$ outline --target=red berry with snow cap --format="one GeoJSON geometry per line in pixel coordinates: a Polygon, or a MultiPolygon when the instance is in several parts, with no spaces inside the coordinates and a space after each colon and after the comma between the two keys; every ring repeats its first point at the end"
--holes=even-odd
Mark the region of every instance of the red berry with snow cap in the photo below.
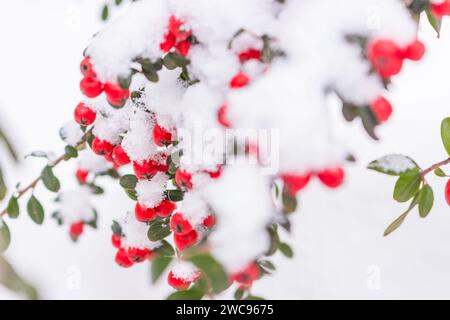
{"type": "Polygon", "coordinates": [[[169,20],[169,30],[174,36],[177,42],[182,41],[187,39],[191,36],[192,32],[191,30],[184,27],[184,21],[183,21],[179,19],[174,16],[171,16],[169,20]]]}
{"type": "Polygon", "coordinates": [[[122,240],[120,236],[116,234],[113,234],[111,238],[111,242],[114,247],[119,249],[120,247],[121,249],[121,242],[122,240]]]}
{"type": "Polygon", "coordinates": [[[242,73],[239,73],[231,79],[230,84],[229,84],[231,88],[236,89],[244,87],[249,84],[250,80],[249,76],[247,74],[240,72],[242,73]]]}
{"type": "Polygon", "coordinates": [[[163,42],[160,43],[160,49],[164,52],[168,52],[175,46],[176,40],[175,36],[171,33],[170,32],[166,34],[166,35],[163,42]]]}
{"type": "Polygon", "coordinates": [[[404,56],[402,51],[393,41],[387,40],[379,39],[374,41],[369,45],[368,52],[368,57],[376,71],[380,74],[383,79],[388,79],[392,76],[396,75],[401,71],[403,63],[404,56]]]}
{"type": "Polygon", "coordinates": [[[81,91],[86,97],[90,98],[94,98],[100,95],[103,91],[103,85],[97,78],[94,72],[88,72],[80,82],[80,89],[81,91]]]}
{"type": "Polygon", "coordinates": [[[133,167],[135,175],[140,179],[145,179],[149,180],[154,177],[157,173],[161,169],[160,166],[153,161],[151,160],[145,160],[147,161],[139,162],[133,162],[133,167]]]}
{"type": "Polygon", "coordinates": [[[83,221],[79,221],[81,222],[74,223],[70,225],[70,235],[73,240],[76,241],[81,234],[83,233],[84,229],[84,223],[83,221]]]}
{"type": "Polygon", "coordinates": [[[194,279],[186,279],[182,277],[176,275],[171,271],[170,270],[167,280],[169,285],[178,290],[183,290],[188,289],[191,284],[196,281],[200,277],[201,273],[199,272],[192,278],[194,279]]]}
{"type": "Polygon", "coordinates": [[[244,63],[250,60],[261,60],[261,50],[251,48],[247,50],[240,53],[239,54],[238,56],[241,63],[244,63]]]}
{"type": "Polygon", "coordinates": [[[167,146],[171,144],[172,142],[172,133],[164,128],[157,124],[155,124],[153,128],[152,133],[154,143],[158,146],[167,146]]]}
{"type": "Polygon", "coordinates": [[[155,219],[156,217],[156,213],[154,208],[148,208],[144,206],[139,203],[136,203],[135,210],[135,216],[138,221],[147,223],[155,219]]]}
{"type": "Polygon", "coordinates": [[[75,174],[75,175],[77,179],[80,184],[85,184],[87,182],[87,178],[89,174],[89,171],[82,169],[78,169],[75,174]]]}
{"type": "Polygon", "coordinates": [[[209,229],[213,228],[216,223],[216,220],[214,215],[210,214],[202,222],[205,227],[209,229]]]}
{"type": "Polygon", "coordinates": [[[130,247],[126,249],[126,252],[128,256],[129,260],[135,263],[143,262],[144,261],[150,257],[152,253],[149,249],[145,248],[143,249],[134,247],[130,247]]]}
{"type": "Polygon", "coordinates": [[[222,173],[222,166],[218,166],[217,170],[213,171],[209,171],[207,172],[212,179],[216,179],[220,178],[220,177],[222,173]]]}
{"type": "Polygon", "coordinates": [[[164,218],[169,216],[174,212],[176,208],[176,204],[175,203],[168,200],[163,200],[155,209],[156,213],[159,217],[164,218]]]}
{"type": "Polygon", "coordinates": [[[91,146],[94,153],[98,155],[104,156],[112,153],[113,149],[114,149],[114,145],[109,142],[105,140],[100,139],[97,137],[95,137],[92,142],[92,146],[91,146]]]}
{"type": "Polygon", "coordinates": [[[410,60],[417,61],[421,60],[425,53],[425,46],[421,41],[417,40],[414,41],[414,42],[407,47],[404,54],[405,58],[410,60]]]}
{"type": "Polygon", "coordinates": [[[185,250],[187,248],[192,246],[196,244],[198,240],[198,236],[197,231],[193,230],[192,231],[186,234],[187,235],[182,235],[174,233],[174,242],[178,250],[181,251],[185,250]]]}
{"type": "Polygon", "coordinates": [[[317,173],[317,175],[320,181],[326,186],[330,188],[336,188],[340,186],[343,183],[345,174],[344,170],[340,167],[335,167],[337,168],[329,168],[324,170],[317,173]]]}
{"type": "Polygon", "coordinates": [[[243,271],[236,273],[232,275],[232,280],[244,287],[250,287],[255,280],[259,279],[259,278],[261,274],[259,266],[254,262],[253,262],[247,266],[243,271]]]}
{"type": "Polygon", "coordinates": [[[122,88],[119,84],[115,83],[106,83],[104,87],[104,90],[108,101],[110,105],[116,108],[120,108],[124,106],[126,102],[130,95],[130,93],[128,89],[126,89],[122,88]]]}
{"type": "Polygon", "coordinates": [[[116,254],[115,259],[116,263],[120,266],[124,268],[128,268],[134,265],[134,262],[130,260],[127,253],[125,249],[121,248],[120,248],[116,254]]]}
{"type": "Polygon", "coordinates": [[[379,97],[373,101],[370,107],[373,112],[379,123],[383,123],[389,119],[391,115],[393,110],[392,106],[388,100],[381,96],[379,97]]]}
{"type": "Polygon", "coordinates": [[[122,166],[130,163],[130,159],[125,151],[121,145],[119,145],[113,148],[112,157],[114,161],[114,163],[120,166],[122,166]]]}
{"type": "Polygon", "coordinates": [[[83,126],[88,126],[94,123],[96,118],[96,113],[90,108],[83,103],[82,102],[77,105],[77,106],[74,111],[74,118],[77,123],[83,126]]]}
{"type": "Polygon", "coordinates": [[[191,189],[193,187],[192,180],[192,175],[188,172],[184,170],[178,169],[175,175],[175,180],[177,185],[181,188],[187,189],[191,189]]]}
{"type": "Polygon", "coordinates": [[[80,70],[83,75],[85,75],[90,72],[93,72],[93,67],[89,57],[86,57],[81,61],[80,66],[80,70]]]}
{"type": "Polygon", "coordinates": [[[294,196],[300,191],[306,187],[309,182],[311,177],[311,173],[307,173],[303,174],[282,174],[281,177],[288,193],[294,196]]]}
{"type": "Polygon", "coordinates": [[[173,215],[172,216],[170,220],[170,227],[172,231],[176,234],[182,235],[186,235],[187,234],[193,230],[193,227],[190,222],[186,219],[185,218],[182,213],[177,212],[173,215]]]}

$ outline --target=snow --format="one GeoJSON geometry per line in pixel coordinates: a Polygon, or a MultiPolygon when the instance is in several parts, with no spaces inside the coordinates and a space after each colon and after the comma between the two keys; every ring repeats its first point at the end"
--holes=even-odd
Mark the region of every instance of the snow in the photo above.
{"type": "Polygon", "coordinates": [[[209,214],[210,212],[206,203],[201,193],[193,191],[194,192],[189,192],[184,195],[183,201],[179,205],[177,211],[182,213],[183,217],[189,221],[193,227],[200,225],[203,221],[209,214]]]}
{"type": "Polygon", "coordinates": [[[393,155],[388,155],[381,158],[376,161],[376,166],[384,169],[384,171],[390,171],[399,174],[404,172],[408,170],[416,168],[417,166],[411,159],[403,155],[395,154],[391,154],[393,155]]]}
{"type": "Polygon", "coordinates": [[[217,225],[209,237],[212,253],[225,267],[230,272],[238,272],[269,249],[269,238],[266,229],[274,217],[274,210],[269,189],[270,183],[268,176],[262,175],[256,166],[246,165],[238,165],[236,166],[228,166],[223,170],[221,179],[215,181],[205,189],[206,198],[217,216],[217,225]]]}
{"type": "Polygon", "coordinates": [[[84,134],[79,125],[72,121],[66,123],[61,127],[60,131],[60,135],[64,142],[73,147],[77,145],[82,139],[84,134]]]}
{"type": "Polygon", "coordinates": [[[171,270],[175,278],[182,279],[186,281],[191,282],[195,280],[198,277],[199,271],[193,264],[182,260],[176,260],[171,267],[171,270]]]}
{"type": "Polygon", "coordinates": [[[99,156],[95,154],[89,150],[79,152],[78,167],[80,169],[86,170],[94,174],[102,173],[108,170],[111,166],[104,158],[99,156]]]}
{"type": "Polygon", "coordinates": [[[164,199],[164,191],[165,191],[168,178],[165,173],[159,172],[150,180],[139,180],[136,186],[136,190],[138,197],[138,202],[144,206],[148,208],[154,208],[158,206],[164,199]]]}
{"type": "Polygon", "coordinates": [[[158,248],[161,244],[159,241],[153,242],[148,239],[147,234],[148,228],[147,224],[137,221],[134,215],[134,213],[128,212],[121,225],[122,227],[122,231],[125,235],[122,240],[122,244],[125,248],[132,247],[142,249],[146,248],[152,250],[158,248]]]}
{"type": "Polygon", "coordinates": [[[58,211],[64,223],[69,224],[76,223],[82,221],[87,222],[91,221],[95,218],[94,211],[90,201],[90,194],[88,189],[82,187],[76,190],[68,190],[61,192],[58,196],[59,202],[59,207],[58,211]]]}

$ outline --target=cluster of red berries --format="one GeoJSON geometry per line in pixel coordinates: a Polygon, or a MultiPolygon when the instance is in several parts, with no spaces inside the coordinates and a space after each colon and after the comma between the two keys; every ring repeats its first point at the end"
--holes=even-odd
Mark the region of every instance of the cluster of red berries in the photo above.
{"type": "Polygon", "coordinates": [[[82,92],[86,97],[90,98],[94,98],[100,95],[104,91],[108,102],[115,108],[121,108],[125,104],[129,97],[130,93],[128,89],[121,87],[119,83],[110,83],[108,82],[103,84],[97,77],[97,75],[93,69],[93,67],[89,57],[85,57],[80,64],[80,68],[83,78],[80,82],[80,88],[82,92]]]}
{"type": "Polygon", "coordinates": [[[432,3],[431,5],[431,9],[434,15],[438,17],[449,16],[450,14],[450,0],[445,0],[440,3],[432,3]]]}
{"type": "Polygon", "coordinates": [[[261,272],[260,268],[256,262],[252,262],[243,270],[241,272],[235,273],[231,275],[231,279],[237,283],[238,283],[241,288],[247,288],[251,287],[251,286],[255,280],[258,280],[261,276],[261,272]]]}
{"type": "Polygon", "coordinates": [[[333,168],[328,168],[318,172],[307,172],[303,174],[289,173],[281,175],[281,178],[284,183],[287,192],[293,196],[297,195],[296,194],[307,186],[313,176],[317,176],[320,181],[326,186],[333,189],[341,186],[344,181],[345,171],[340,167],[335,167],[333,168]]]}
{"type": "Polygon", "coordinates": [[[116,263],[121,267],[128,268],[132,266],[136,263],[143,262],[147,260],[152,260],[156,256],[156,252],[147,248],[127,247],[122,246],[122,236],[117,234],[113,234],[111,240],[114,247],[118,249],[115,258],[116,263]]]}
{"type": "Polygon", "coordinates": [[[367,51],[367,55],[374,68],[383,79],[387,80],[401,72],[404,60],[407,59],[414,61],[419,61],[423,56],[425,52],[425,47],[423,43],[418,40],[416,40],[405,48],[399,47],[394,41],[386,39],[374,39],[369,45],[367,51]]]}
{"type": "Polygon", "coordinates": [[[168,52],[174,48],[180,55],[184,56],[188,55],[191,47],[190,38],[192,35],[192,30],[186,27],[185,22],[179,19],[172,15],[169,20],[168,31],[164,37],[164,41],[160,43],[160,47],[163,52],[168,52]]]}

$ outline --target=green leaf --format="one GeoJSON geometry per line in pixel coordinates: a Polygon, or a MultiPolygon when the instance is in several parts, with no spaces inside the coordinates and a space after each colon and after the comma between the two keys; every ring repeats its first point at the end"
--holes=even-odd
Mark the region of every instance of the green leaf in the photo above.
{"type": "Polygon", "coordinates": [[[418,168],[416,162],[410,158],[406,156],[398,154],[391,154],[378,159],[371,162],[367,167],[368,169],[376,171],[382,173],[394,176],[398,176],[409,171],[413,170],[418,168]]]}
{"type": "Polygon", "coordinates": [[[104,190],[103,188],[99,186],[94,183],[89,183],[85,185],[89,188],[92,193],[92,194],[97,195],[104,194],[104,190]]]}
{"type": "Polygon", "coordinates": [[[401,175],[400,176],[396,183],[394,190],[393,198],[397,201],[402,203],[408,201],[416,195],[419,190],[420,186],[422,180],[418,169],[409,171],[401,175]]]}
{"type": "Polygon", "coordinates": [[[22,295],[29,299],[34,300],[38,299],[38,294],[35,288],[23,279],[6,260],[4,257],[0,256],[0,268],[2,276],[0,278],[0,283],[7,288],[12,291],[22,295]]]}
{"type": "Polygon", "coordinates": [[[121,4],[122,2],[122,0],[115,0],[115,5],[117,5],[117,6],[121,4]]]}
{"type": "Polygon", "coordinates": [[[294,254],[292,248],[286,243],[282,242],[281,244],[280,242],[279,248],[280,252],[285,256],[289,258],[292,258],[294,254]]]}
{"type": "Polygon", "coordinates": [[[276,225],[273,225],[267,228],[270,238],[270,246],[266,254],[268,256],[270,256],[274,254],[278,249],[280,242],[280,241],[276,225]]]}
{"type": "Polygon", "coordinates": [[[161,247],[160,245],[157,249],[156,247],[156,251],[160,256],[167,257],[172,257],[175,255],[175,251],[173,247],[165,240],[162,240],[161,243],[161,247]]]}
{"type": "Polygon", "coordinates": [[[203,275],[209,279],[213,292],[217,294],[223,291],[228,288],[229,284],[229,279],[227,274],[221,265],[211,256],[207,254],[201,253],[202,254],[197,254],[190,257],[187,259],[190,261],[199,269],[203,272],[203,275]]]}
{"type": "Polygon", "coordinates": [[[439,177],[447,177],[447,174],[442,170],[444,169],[438,168],[434,170],[435,175],[439,177]]]}
{"type": "Polygon", "coordinates": [[[102,9],[101,15],[101,19],[104,21],[106,21],[108,19],[109,13],[109,9],[108,5],[104,5],[102,9]]]}
{"type": "Polygon", "coordinates": [[[86,222],[86,226],[87,225],[93,228],[93,229],[97,229],[98,227],[98,214],[96,210],[93,210],[93,216],[94,216],[92,220],[86,222]]]}
{"type": "Polygon", "coordinates": [[[430,24],[437,33],[437,36],[440,37],[440,34],[442,22],[442,18],[439,18],[434,15],[430,9],[429,8],[426,12],[427,18],[430,24]]]}
{"type": "Polygon", "coordinates": [[[138,180],[136,176],[131,174],[127,174],[129,175],[125,175],[120,178],[120,185],[123,187],[121,188],[130,189],[135,189],[137,184],[138,180]]]}
{"type": "Polygon", "coordinates": [[[387,228],[384,233],[384,237],[388,236],[389,235],[396,230],[402,225],[405,220],[407,216],[411,211],[418,203],[418,196],[416,196],[412,201],[406,212],[404,213],[391,223],[387,228]]]}
{"type": "Polygon", "coordinates": [[[283,192],[282,195],[282,201],[283,209],[282,209],[284,214],[289,214],[293,213],[297,210],[298,202],[295,196],[294,196],[287,192],[283,192]]]}
{"type": "Polygon", "coordinates": [[[77,158],[78,156],[78,151],[75,147],[68,145],[65,148],[65,157],[66,159],[77,158]]]}
{"type": "Polygon", "coordinates": [[[20,212],[19,203],[18,205],[18,200],[16,197],[12,196],[9,201],[7,207],[7,212],[9,217],[13,219],[17,218],[19,216],[20,212]]]}
{"type": "Polygon", "coordinates": [[[434,200],[434,196],[432,188],[427,184],[421,190],[419,194],[418,202],[418,207],[420,216],[423,218],[427,217],[433,206],[434,200]]]}
{"type": "Polygon", "coordinates": [[[446,118],[442,121],[441,126],[441,136],[443,144],[448,154],[450,155],[450,118],[446,118]]]}
{"type": "Polygon", "coordinates": [[[132,79],[132,75],[130,74],[127,76],[120,76],[118,79],[119,84],[121,88],[125,89],[129,89],[129,88],[131,84],[132,79]]]}
{"type": "Polygon", "coordinates": [[[183,200],[184,192],[180,190],[167,190],[166,195],[167,193],[167,199],[173,202],[178,202],[183,200]]]}
{"type": "Polygon", "coordinates": [[[275,265],[270,261],[268,260],[261,260],[260,262],[259,260],[259,265],[263,268],[271,271],[275,271],[276,269],[275,265]]]}
{"type": "Polygon", "coordinates": [[[173,258],[169,257],[159,256],[151,263],[151,271],[152,283],[156,283],[162,275],[169,265],[173,258]]]}
{"type": "Polygon", "coordinates": [[[137,201],[138,200],[137,193],[135,189],[124,189],[126,194],[127,194],[129,198],[135,201],[137,201]]]}
{"type": "Polygon", "coordinates": [[[33,195],[32,195],[29,200],[27,204],[27,210],[30,217],[36,224],[40,225],[43,223],[44,219],[44,210],[41,204],[37,198],[33,195]]]}
{"type": "Polygon", "coordinates": [[[2,141],[4,145],[5,145],[8,152],[15,162],[19,161],[18,160],[18,156],[14,149],[13,145],[11,144],[10,140],[6,135],[2,129],[0,127],[0,141],[2,141]]]}
{"type": "Polygon", "coordinates": [[[41,178],[43,183],[47,189],[53,192],[58,192],[60,189],[60,183],[57,177],[55,176],[51,167],[47,165],[43,170],[41,174],[41,178]]]}
{"type": "Polygon", "coordinates": [[[0,254],[6,251],[10,245],[11,239],[10,231],[6,223],[0,218],[0,254]]]}
{"type": "Polygon", "coordinates": [[[234,294],[234,298],[237,300],[242,300],[244,296],[245,292],[245,290],[243,290],[243,289],[239,287],[235,292],[234,294]]]}
{"type": "Polygon", "coordinates": [[[152,241],[158,241],[163,239],[170,235],[171,233],[170,227],[168,222],[164,220],[156,220],[151,224],[147,234],[149,239],[152,241]]]}
{"type": "Polygon", "coordinates": [[[123,236],[122,229],[121,225],[117,222],[117,221],[113,220],[113,225],[112,223],[111,229],[113,233],[114,234],[120,237],[122,237],[123,236]]]}
{"type": "Polygon", "coordinates": [[[257,296],[249,295],[248,297],[243,300],[265,300],[264,298],[257,296]]]}
{"type": "Polygon", "coordinates": [[[204,295],[203,291],[197,288],[191,288],[193,289],[178,291],[174,293],[173,293],[167,297],[167,300],[201,300],[204,295]]]}
{"type": "Polygon", "coordinates": [[[163,59],[163,65],[169,70],[173,70],[177,68],[178,67],[177,64],[173,58],[173,57],[169,52],[163,59]]]}

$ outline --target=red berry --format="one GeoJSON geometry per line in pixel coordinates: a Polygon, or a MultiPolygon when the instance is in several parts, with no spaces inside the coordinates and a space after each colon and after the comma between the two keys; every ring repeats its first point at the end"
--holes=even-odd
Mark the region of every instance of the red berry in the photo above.
{"type": "Polygon", "coordinates": [[[128,89],[126,89],[122,88],[119,84],[115,83],[106,83],[104,87],[105,92],[107,99],[107,100],[110,104],[111,105],[116,108],[120,108],[123,107],[130,95],[130,93],[128,89]]]}
{"type": "Polygon", "coordinates": [[[192,231],[185,235],[181,235],[176,233],[174,233],[174,242],[176,246],[179,251],[183,251],[185,249],[194,245],[195,245],[198,240],[198,235],[196,231],[192,229],[192,231]]]}
{"type": "Polygon", "coordinates": [[[109,142],[105,140],[102,140],[97,137],[95,137],[92,142],[92,149],[95,154],[104,156],[112,153],[113,149],[114,149],[114,145],[109,142]]]}
{"type": "Polygon", "coordinates": [[[90,72],[93,72],[93,67],[89,57],[86,57],[81,61],[80,66],[80,70],[83,75],[85,75],[90,72]]]}
{"type": "Polygon", "coordinates": [[[155,219],[156,217],[156,213],[154,208],[148,208],[138,203],[136,203],[135,210],[135,216],[138,221],[143,222],[149,222],[155,219]]]}
{"type": "Polygon", "coordinates": [[[344,170],[340,167],[335,167],[337,168],[332,168],[326,169],[318,173],[318,177],[322,183],[330,188],[336,188],[340,186],[343,183],[345,174],[344,170]]]}
{"type": "Polygon", "coordinates": [[[152,133],[154,143],[158,146],[167,146],[171,144],[172,142],[172,133],[157,124],[155,124],[153,128],[152,133]]]}
{"type": "Polygon", "coordinates": [[[171,33],[175,36],[176,40],[177,41],[181,41],[185,40],[191,36],[192,32],[191,30],[183,30],[183,26],[184,22],[174,16],[171,16],[169,20],[169,27],[170,33],[171,33]]]}
{"type": "Polygon", "coordinates": [[[238,73],[237,75],[232,78],[229,85],[230,85],[230,87],[235,89],[244,87],[245,86],[250,82],[250,78],[244,73],[238,73]]]}
{"type": "Polygon", "coordinates": [[[311,177],[311,173],[306,173],[304,174],[282,174],[281,177],[287,190],[290,194],[295,196],[299,191],[306,187],[309,182],[311,177]]]}
{"type": "Polygon", "coordinates": [[[381,76],[384,79],[388,79],[392,76],[398,74],[401,70],[403,63],[403,52],[399,49],[395,43],[389,40],[375,40],[369,45],[368,52],[368,57],[375,69],[381,76]]]}
{"type": "Polygon", "coordinates": [[[216,221],[215,216],[211,214],[209,215],[203,220],[203,224],[206,228],[210,229],[215,225],[216,221]]]}
{"type": "Polygon", "coordinates": [[[239,59],[241,63],[244,63],[250,60],[261,60],[261,51],[259,50],[250,48],[250,49],[247,50],[240,53],[239,55],[239,59]]]}
{"type": "Polygon", "coordinates": [[[445,188],[445,198],[448,205],[450,206],[450,180],[449,180],[446,185],[445,188]]]}
{"type": "Polygon", "coordinates": [[[137,263],[142,262],[148,258],[149,257],[150,257],[152,252],[148,249],[147,248],[143,249],[138,248],[134,247],[130,247],[126,249],[126,254],[127,252],[128,257],[132,262],[137,263]]]}
{"type": "Polygon", "coordinates": [[[89,174],[89,171],[82,169],[78,169],[75,174],[75,175],[77,179],[80,184],[85,184],[87,182],[87,178],[89,174]]]}
{"type": "Polygon", "coordinates": [[[115,163],[120,166],[130,163],[130,159],[125,151],[121,145],[119,145],[113,148],[112,157],[115,163]]]}
{"type": "Polygon", "coordinates": [[[410,60],[417,61],[421,60],[425,53],[425,46],[421,41],[417,40],[414,41],[414,42],[407,47],[404,54],[405,58],[410,60]]]}
{"type": "Polygon", "coordinates": [[[82,102],[77,105],[77,106],[74,111],[74,115],[75,121],[79,124],[83,126],[88,126],[94,123],[94,122],[96,118],[96,113],[92,109],[88,107],[83,103],[82,102]]]}
{"type": "Polygon", "coordinates": [[[170,220],[170,227],[172,231],[176,234],[183,235],[185,235],[189,233],[193,230],[193,228],[190,222],[186,219],[184,217],[181,213],[178,212],[173,215],[172,216],[170,220]]]}
{"type": "Polygon", "coordinates": [[[212,179],[217,179],[221,176],[222,172],[222,166],[218,166],[217,170],[215,171],[209,171],[207,172],[212,179]]]}
{"type": "Polygon", "coordinates": [[[218,116],[218,121],[222,126],[226,128],[230,128],[231,126],[231,124],[227,116],[228,112],[228,106],[225,104],[219,108],[217,118],[218,116]]]}
{"type": "Polygon", "coordinates": [[[179,169],[178,169],[175,175],[175,180],[177,185],[181,188],[190,189],[193,187],[192,180],[192,176],[189,172],[179,169]]]}
{"type": "Polygon", "coordinates": [[[178,43],[177,43],[175,47],[179,54],[185,57],[189,54],[190,49],[191,45],[189,41],[188,40],[184,40],[178,43]]]}
{"type": "Polygon", "coordinates": [[[73,240],[75,240],[83,233],[84,229],[84,222],[80,221],[81,222],[74,223],[70,225],[70,235],[73,240]]]}
{"type": "Polygon", "coordinates": [[[174,288],[175,289],[179,290],[183,290],[188,289],[192,282],[182,278],[175,276],[171,270],[168,276],[168,284],[174,288]]]}
{"type": "Polygon", "coordinates": [[[379,123],[383,123],[389,119],[391,115],[393,110],[392,106],[388,100],[381,96],[374,100],[371,105],[371,109],[376,117],[379,123]]]}
{"type": "Polygon", "coordinates": [[[97,78],[94,72],[88,72],[80,82],[80,88],[83,94],[89,98],[94,98],[100,95],[103,91],[103,85],[97,78]]]}
{"type": "Polygon", "coordinates": [[[168,52],[174,47],[176,40],[175,36],[170,32],[166,34],[164,41],[160,43],[160,47],[163,52],[168,52]]]}
{"type": "Polygon", "coordinates": [[[115,257],[115,260],[118,265],[124,268],[128,268],[132,266],[134,263],[134,262],[130,260],[126,251],[124,251],[126,250],[122,248],[120,249],[119,249],[115,257]]]}
{"type": "Polygon", "coordinates": [[[147,161],[139,162],[133,162],[133,167],[135,175],[140,179],[145,179],[150,180],[158,172],[161,167],[153,161],[151,160],[145,160],[147,161]]]}
{"type": "Polygon", "coordinates": [[[121,249],[121,237],[119,235],[113,234],[111,238],[111,241],[114,247],[119,249],[120,247],[121,249]]]}
{"type": "Polygon", "coordinates": [[[176,205],[175,203],[168,200],[163,200],[155,209],[156,213],[159,217],[164,218],[170,216],[175,209],[176,209],[176,205]]]}
{"type": "Polygon", "coordinates": [[[431,5],[431,9],[434,15],[438,17],[441,17],[446,15],[450,15],[450,2],[449,0],[445,0],[444,2],[437,4],[439,3],[432,3],[431,5]]]}
{"type": "Polygon", "coordinates": [[[253,281],[257,280],[260,276],[260,270],[258,265],[254,262],[253,262],[247,266],[243,271],[236,273],[232,275],[232,279],[236,282],[245,287],[248,287],[252,285],[253,281]]]}

